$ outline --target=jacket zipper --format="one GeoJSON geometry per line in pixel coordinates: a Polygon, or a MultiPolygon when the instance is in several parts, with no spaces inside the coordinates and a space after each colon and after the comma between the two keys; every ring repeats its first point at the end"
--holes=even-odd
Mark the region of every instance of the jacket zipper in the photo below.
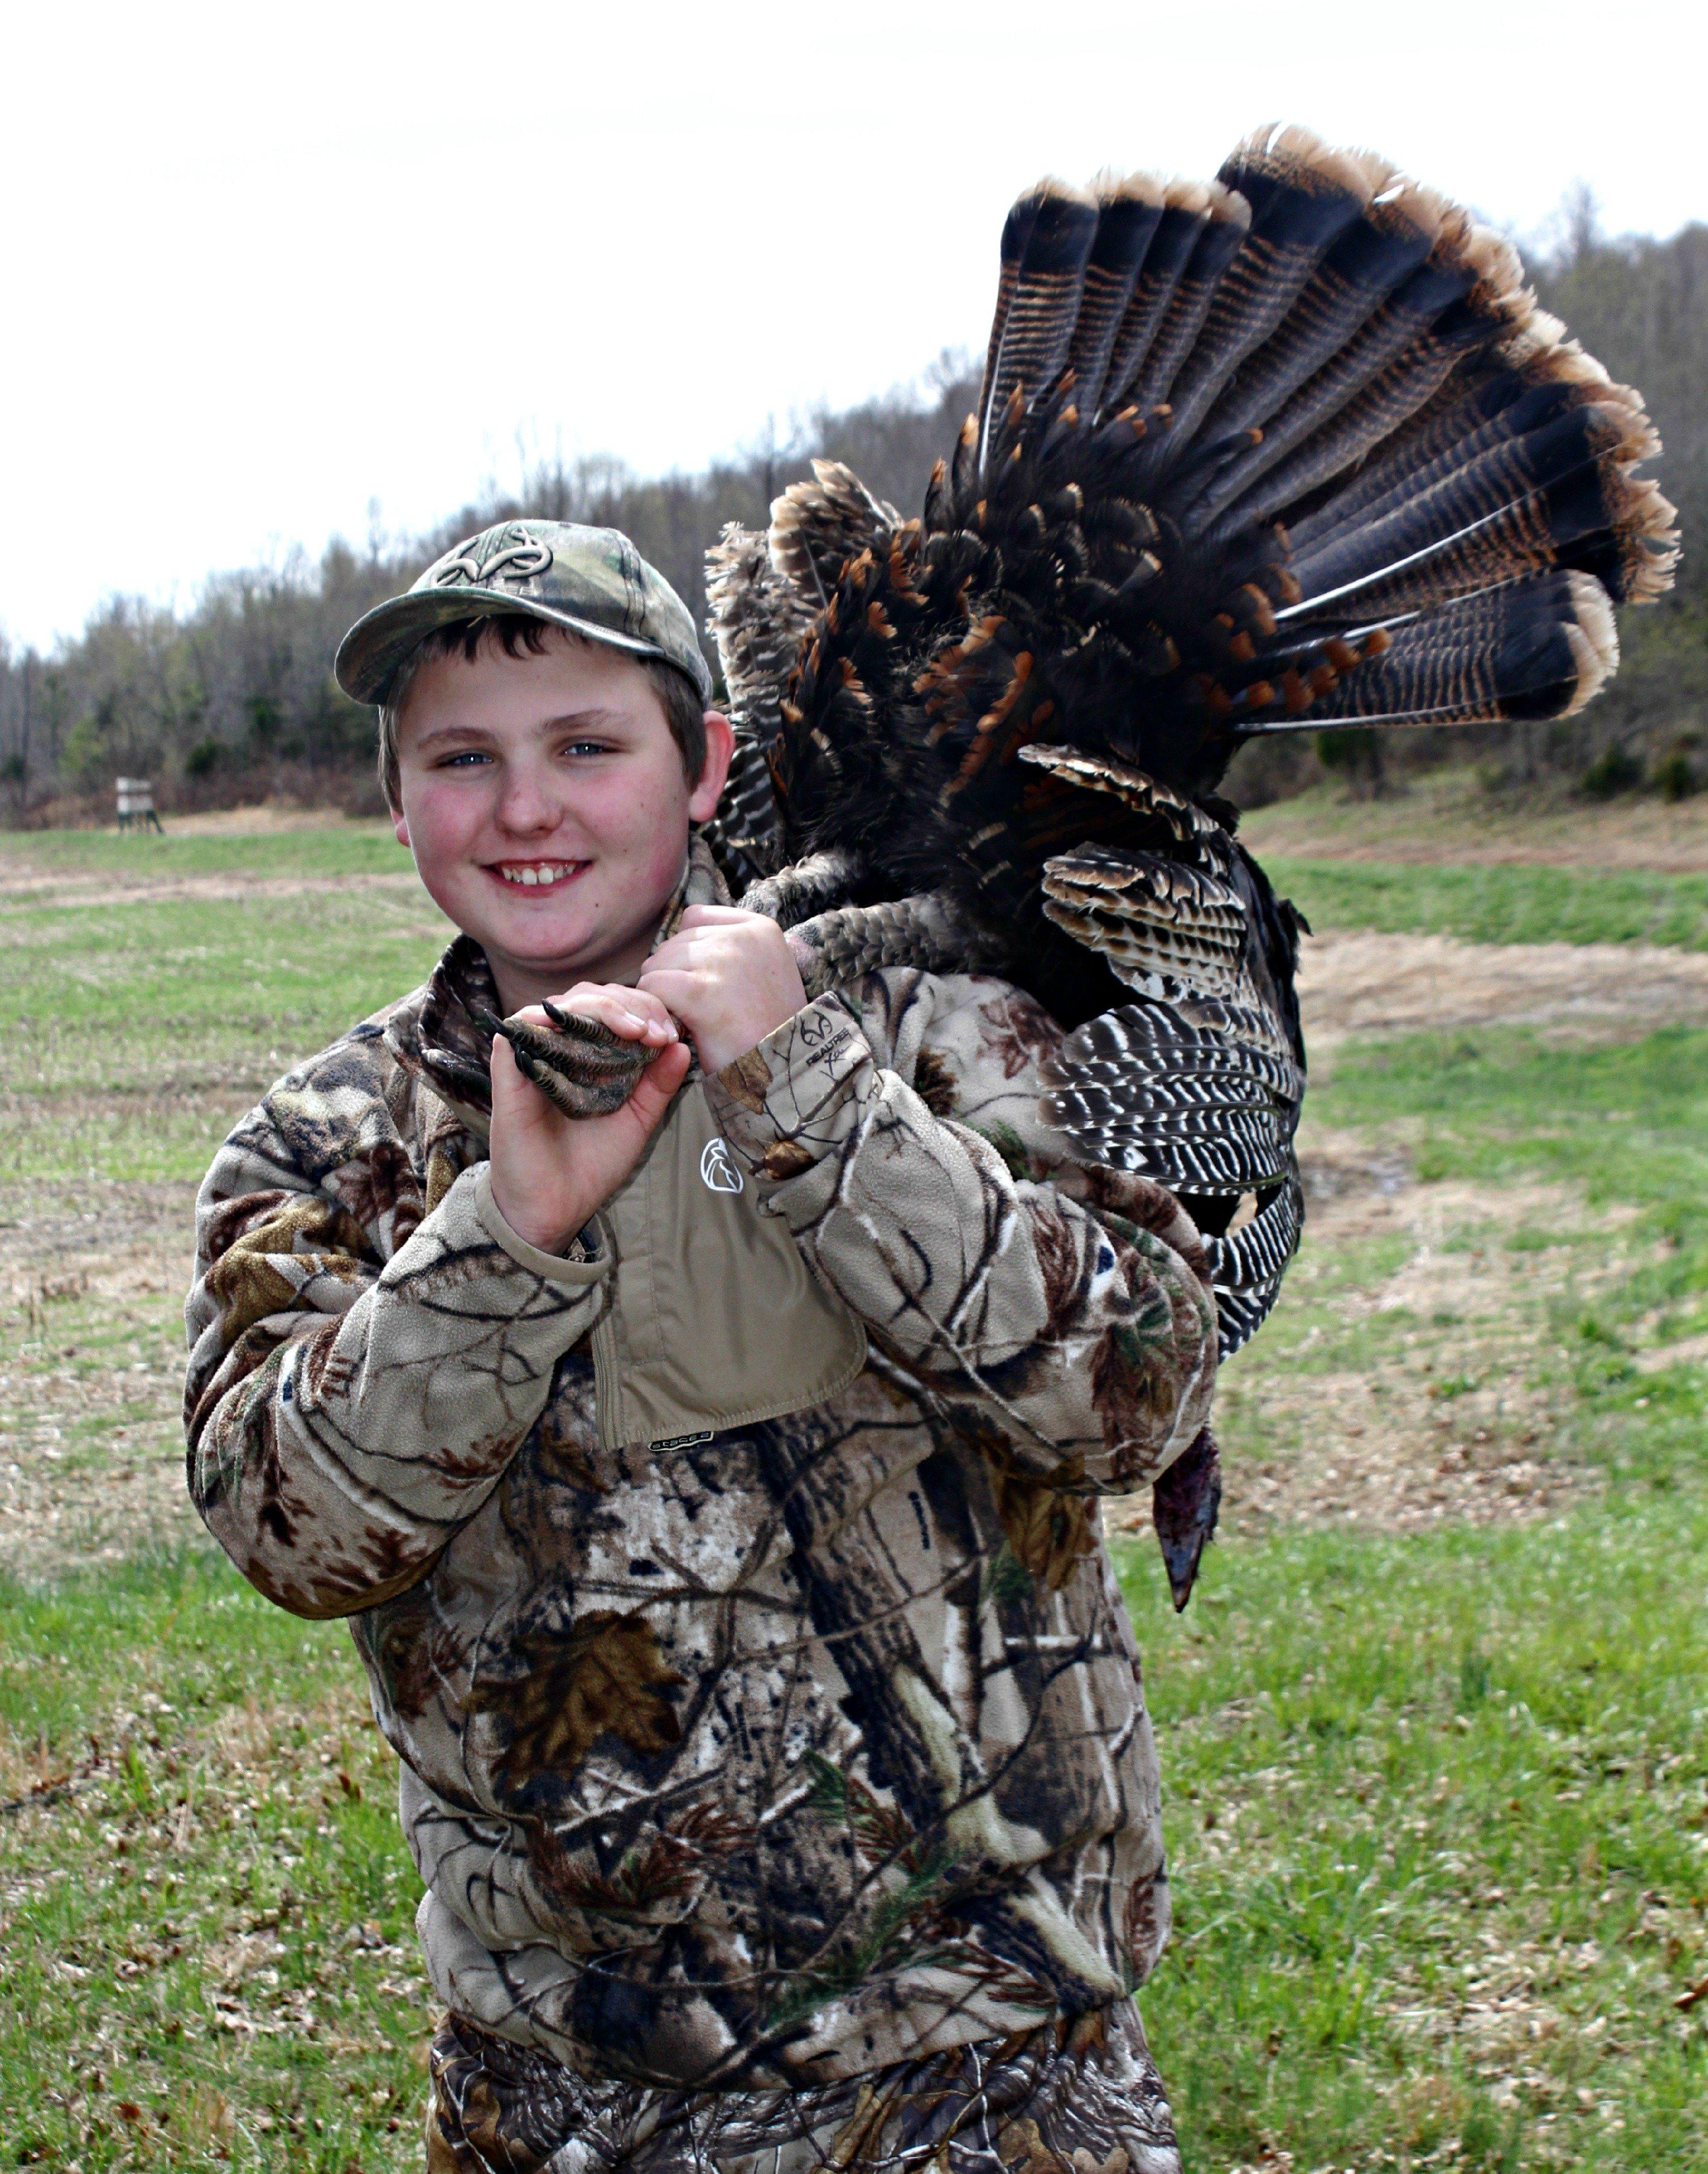
{"type": "MultiPolygon", "coordinates": [[[[613,1268],[608,1284],[607,1302],[591,1333],[590,1345],[593,1364],[597,1427],[602,1448],[611,1450],[621,1446],[620,1419],[622,1391],[617,1334],[613,1268]]],[[[603,1214],[595,1217],[603,1250],[615,1262],[614,1235],[603,1214]]]]}

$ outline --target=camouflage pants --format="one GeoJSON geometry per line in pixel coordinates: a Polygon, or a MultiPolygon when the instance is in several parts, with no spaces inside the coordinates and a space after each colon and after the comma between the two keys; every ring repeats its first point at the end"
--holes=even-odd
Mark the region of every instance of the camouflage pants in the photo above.
{"type": "Polygon", "coordinates": [[[803,2174],[829,2167],[842,2174],[1181,2174],[1171,2114],[1135,2008],[1130,2002],[1005,2041],[987,2042],[837,2083],[797,2091],[666,2092],[619,2082],[589,2083],[542,2056],[448,2017],[433,2042],[427,2135],[429,2174],[803,2174]]]}

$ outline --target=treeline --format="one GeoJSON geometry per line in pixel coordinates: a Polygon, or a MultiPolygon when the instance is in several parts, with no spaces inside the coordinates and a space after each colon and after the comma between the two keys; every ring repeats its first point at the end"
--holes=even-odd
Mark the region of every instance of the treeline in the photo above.
{"type": "MultiPolygon", "coordinates": [[[[365,608],[407,583],[449,544],[490,522],[525,514],[622,527],[704,619],[703,550],[728,519],[760,526],[771,498],[819,454],[846,459],[877,493],[913,511],[932,460],[948,447],[976,397],[976,377],[967,357],[946,354],[919,387],[809,419],[781,445],[773,437],[698,474],[643,479],[608,457],[540,468],[516,498],[494,494],[452,514],[434,534],[364,553],[336,541],[316,563],[299,554],[278,567],[215,576],[185,615],[115,598],[49,657],[0,648],[0,805],[14,821],[67,821],[105,814],[115,776],[149,776],[165,807],[225,804],[280,793],[356,810],[375,808],[371,714],[342,696],[329,671],[338,636],[365,608]]],[[[1618,792],[1641,785],[1678,793],[1708,784],[1708,556],[1688,549],[1676,593],[1657,609],[1622,615],[1626,663],[1613,690],[1574,721],[1516,733],[1302,735],[1248,751],[1237,774],[1242,798],[1264,798],[1337,769],[1370,790],[1416,766],[1477,754],[1493,784],[1618,792]]],[[[1660,473],[1689,543],[1708,532],[1708,226],[1693,225],[1667,241],[1601,236],[1586,197],[1568,208],[1562,241],[1530,263],[1538,295],[1619,379],[1640,386],[1666,443],[1660,473]]]]}
{"type": "Polygon", "coordinates": [[[148,776],[167,808],[232,804],[278,793],[365,813],[381,807],[373,776],[374,717],[338,690],[329,667],[341,634],[365,608],[406,585],[455,541],[494,522],[524,515],[621,527],[705,621],[704,549],[727,520],[762,526],[771,499],[819,455],[847,459],[877,493],[911,507],[939,451],[949,444],[976,395],[976,378],[965,356],[945,354],[922,383],[840,413],[819,413],[791,433],[693,475],[641,479],[610,457],[539,468],[515,497],[495,492],[454,512],[431,534],[361,553],[336,540],[316,563],[299,552],[277,568],[216,575],[182,617],[133,598],[113,598],[51,657],[0,650],[0,794],[12,821],[65,821],[109,814],[116,776],[148,776]]]}

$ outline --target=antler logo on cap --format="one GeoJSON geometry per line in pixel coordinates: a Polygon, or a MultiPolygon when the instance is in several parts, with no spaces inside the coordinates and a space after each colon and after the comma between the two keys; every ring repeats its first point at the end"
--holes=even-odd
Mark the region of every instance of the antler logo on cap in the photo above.
{"type": "Polygon", "coordinates": [[[488,586],[497,581],[526,581],[549,571],[554,557],[551,547],[536,541],[523,525],[513,523],[474,538],[432,576],[435,588],[463,585],[488,586]]]}

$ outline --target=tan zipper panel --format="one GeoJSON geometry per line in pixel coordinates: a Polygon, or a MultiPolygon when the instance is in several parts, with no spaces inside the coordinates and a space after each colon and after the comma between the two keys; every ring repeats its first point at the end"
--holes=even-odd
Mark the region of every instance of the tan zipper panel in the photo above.
{"type": "Polygon", "coordinates": [[[592,1336],[601,1442],[608,1448],[662,1441],[774,1417],[823,1402],[851,1381],[866,1361],[864,1325],[812,1275],[782,1219],[761,1214],[753,1183],[723,1142],[698,1081],[684,1088],[639,1168],[600,1215],[601,1231],[615,1256],[612,1304],[592,1336]]]}

